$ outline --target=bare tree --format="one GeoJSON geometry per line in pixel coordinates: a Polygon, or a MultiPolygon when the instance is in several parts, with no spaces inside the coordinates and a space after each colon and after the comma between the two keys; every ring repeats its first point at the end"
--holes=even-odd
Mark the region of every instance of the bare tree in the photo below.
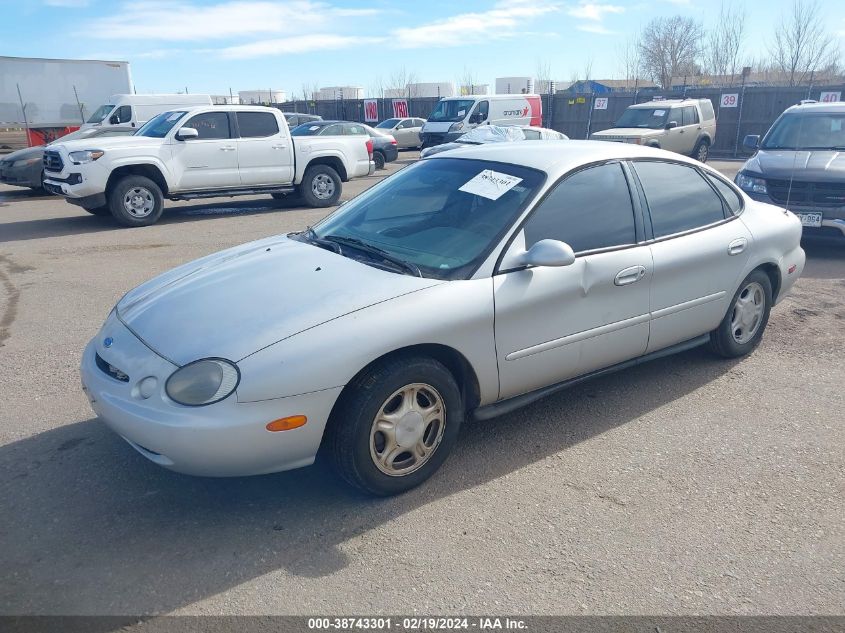
{"type": "Polygon", "coordinates": [[[411,90],[408,85],[416,82],[416,73],[408,71],[404,65],[393,70],[390,74],[387,81],[389,89],[400,90],[407,96],[412,97],[417,95],[410,94],[411,90]]]}
{"type": "Polygon", "coordinates": [[[644,72],[664,89],[670,89],[673,77],[697,75],[700,70],[697,63],[704,31],[701,23],[691,18],[677,15],[670,17],[658,17],[651,20],[640,34],[639,47],[644,72]]]}
{"type": "Polygon", "coordinates": [[[478,86],[479,84],[478,78],[476,73],[466,66],[465,66],[458,78],[458,90],[461,95],[474,93],[474,88],[478,86]],[[467,93],[463,91],[467,89],[467,93]]]}
{"type": "Polygon", "coordinates": [[[593,79],[592,74],[593,65],[594,61],[594,57],[591,55],[586,58],[584,65],[584,80],[588,82],[593,79]]]}
{"type": "Polygon", "coordinates": [[[708,34],[704,48],[704,65],[707,72],[714,77],[722,77],[721,82],[729,86],[738,80],[742,66],[740,60],[745,33],[746,14],[744,9],[734,4],[726,6],[722,2],[716,25],[708,34]]]}
{"type": "Polygon", "coordinates": [[[551,65],[548,59],[538,59],[535,68],[535,84],[534,91],[537,93],[551,93],[552,75],[551,65]]]}
{"type": "Polygon", "coordinates": [[[638,82],[641,72],[641,59],[639,45],[636,37],[629,37],[624,43],[617,46],[617,57],[620,63],[620,71],[625,83],[626,90],[635,90],[639,87],[638,82]]]}
{"type": "Polygon", "coordinates": [[[783,17],[775,32],[774,40],[770,48],[770,53],[780,71],[784,74],[790,86],[804,83],[812,78],[813,74],[838,65],[838,53],[833,37],[827,29],[817,0],[793,0],[790,14],[783,17]]]}
{"type": "Polygon", "coordinates": [[[367,91],[369,97],[381,98],[384,97],[384,80],[380,74],[375,76],[373,80],[368,87],[367,91]]]}

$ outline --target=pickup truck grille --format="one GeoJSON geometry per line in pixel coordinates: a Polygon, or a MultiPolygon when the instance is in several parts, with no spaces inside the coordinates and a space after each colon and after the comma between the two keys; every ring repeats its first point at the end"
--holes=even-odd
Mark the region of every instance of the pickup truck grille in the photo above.
{"type": "Polygon", "coordinates": [[[45,150],[43,157],[43,165],[45,171],[56,172],[61,172],[63,168],[63,161],[60,154],[56,151],[52,150],[45,150]]]}
{"type": "Polygon", "coordinates": [[[795,204],[805,206],[811,205],[826,206],[845,206],[845,182],[820,182],[792,181],[790,190],[790,181],[786,179],[768,179],[767,184],[769,195],[774,201],[783,204],[795,204]]]}

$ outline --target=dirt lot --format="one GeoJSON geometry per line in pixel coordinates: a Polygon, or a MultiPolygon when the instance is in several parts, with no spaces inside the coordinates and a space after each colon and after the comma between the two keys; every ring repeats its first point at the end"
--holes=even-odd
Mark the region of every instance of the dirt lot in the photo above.
{"type": "MultiPolygon", "coordinates": [[[[762,346],[749,358],[727,363],[700,349],[599,379],[491,422],[467,424],[455,453],[432,482],[402,497],[384,500],[364,499],[339,486],[324,466],[262,477],[225,480],[193,478],[171,473],[147,462],[93,416],[79,386],[78,365],[81,351],[121,295],[135,285],[178,264],[228,246],[312,224],[326,212],[281,206],[266,197],[171,204],[161,224],[143,229],[123,230],[57,199],[0,186],[0,614],[241,614],[503,613],[570,614],[836,614],[845,602],[844,476],[845,245],[809,244],[806,272],[792,294],[775,308],[762,346]]],[[[346,199],[374,183],[379,176],[348,183],[346,199]]],[[[731,177],[737,163],[717,163],[731,177]]]]}

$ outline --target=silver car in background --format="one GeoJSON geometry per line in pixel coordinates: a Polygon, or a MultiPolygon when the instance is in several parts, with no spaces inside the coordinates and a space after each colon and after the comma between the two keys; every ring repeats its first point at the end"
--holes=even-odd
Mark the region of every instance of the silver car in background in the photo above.
{"type": "Polygon", "coordinates": [[[85,350],[81,369],[84,388],[96,413],[144,457],[165,467],[190,474],[226,476],[268,473],[312,464],[321,446],[343,479],[377,496],[400,493],[428,479],[446,459],[467,416],[486,420],[589,377],[703,344],[725,358],[749,354],[761,340],[772,307],[785,296],[804,269],[800,222],[791,212],[752,200],[711,168],[674,153],[616,143],[524,141],[458,149],[412,164],[350,201],[312,228],[236,247],[181,266],[126,293],[85,350]]]}

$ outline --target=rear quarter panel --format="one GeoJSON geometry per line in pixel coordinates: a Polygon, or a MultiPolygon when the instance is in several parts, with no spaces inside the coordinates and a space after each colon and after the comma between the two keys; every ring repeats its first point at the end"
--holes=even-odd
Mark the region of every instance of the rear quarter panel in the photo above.
{"type": "Polygon", "coordinates": [[[368,175],[369,168],[369,157],[366,147],[366,142],[369,137],[361,135],[345,137],[339,136],[300,136],[294,137],[294,147],[296,163],[295,184],[301,183],[306,168],[314,159],[324,157],[334,157],[339,159],[345,167],[349,179],[368,175]]]}

